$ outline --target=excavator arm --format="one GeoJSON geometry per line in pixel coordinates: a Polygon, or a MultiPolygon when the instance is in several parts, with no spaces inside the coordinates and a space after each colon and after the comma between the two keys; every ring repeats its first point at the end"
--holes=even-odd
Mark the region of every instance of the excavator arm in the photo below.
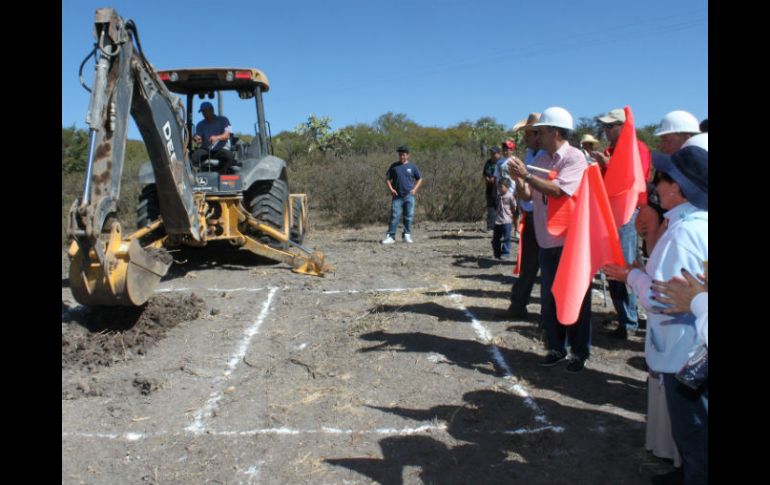
{"type": "Polygon", "coordinates": [[[171,258],[161,250],[144,250],[135,237],[123,238],[120,225],[116,218],[127,137],[128,114],[135,120],[148,151],[154,171],[163,225],[167,234],[198,241],[205,237],[205,227],[199,216],[192,190],[193,176],[190,164],[186,162],[184,109],[180,100],[169,92],[143,54],[135,25],[131,20],[124,21],[113,9],[105,8],[96,10],[94,30],[96,65],[86,121],[89,126],[89,146],[83,195],[74,202],[69,212],[67,232],[73,241],[68,252],[71,260],[70,285],[77,300],[85,304],[108,305],[141,305],[148,299],[152,291],[171,264],[171,258]]]}

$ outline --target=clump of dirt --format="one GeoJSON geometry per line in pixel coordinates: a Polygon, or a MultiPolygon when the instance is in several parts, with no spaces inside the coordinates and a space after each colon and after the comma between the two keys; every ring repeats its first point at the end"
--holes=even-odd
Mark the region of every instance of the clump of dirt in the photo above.
{"type": "Polygon", "coordinates": [[[82,396],[92,397],[99,396],[103,396],[105,392],[104,386],[93,377],[89,380],[84,377],[79,377],[62,383],[62,399],[67,400],[76,399],[82,396]]]}
{"type": "Polygon", "coordinates": [[[159,389],[160,389],[161,385],[157,379],[145,377],[145,376],[138,375],[132,382],[133,387],[137,389],[141,394],[146,396],[159,389]]]}
{"type": "Polygon", "coordinates": [[[203,314],[205,307],[203,299],[194,294],[174,297],[163,295],[153,297],[142,307],[79,307],[73,310],[63,308],[62,325],[62,368],[82,368],[89,371],[101,366],[109,366],[117,362],[126,361],[137,355],[145,355],[148,349],[164,338],[169,330],[180,323],[196,319],[203,314]]]}

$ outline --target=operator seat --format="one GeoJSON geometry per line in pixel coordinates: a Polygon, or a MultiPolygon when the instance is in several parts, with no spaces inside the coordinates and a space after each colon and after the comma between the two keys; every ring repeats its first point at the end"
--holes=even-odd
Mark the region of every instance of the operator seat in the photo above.
{"type": "MultiPolygon", "coordinates": [[[[241,171],[242,165],[238,158],[238,151],[236,148],[239,138],[234,136],[233,134],[230,134],[230,148],[229,150],[233,157],[233,161],[230,167],[233,173],[237,173],[241,171]]],[[[215,158],[203,158],[201,161],[201,169],[208,171],[218,171],[221,164],[221,161],[215,158]]]]}

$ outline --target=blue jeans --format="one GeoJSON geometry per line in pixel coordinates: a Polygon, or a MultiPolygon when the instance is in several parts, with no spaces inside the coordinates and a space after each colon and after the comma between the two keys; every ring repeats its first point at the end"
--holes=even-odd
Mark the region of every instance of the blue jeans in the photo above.
{"type": "Polygon", "coordinates": [[[493,234],[492,243],[493,253],[495,258],[506,257],[510,256],[511,237],[512,229],[512,223],[506,224],[495,224],[493,234]]]}
{"type": "Polygon", "coordinates": [[[557,320],[555,300],[551,290],[562,252],[563,246],[554,248],[540,248],[539,257],[541,276],[541,325],[545,332],[547,350],[566,354],[567,344],[568,342],[574,357],[584,360],[590,356],[591,331],[591,290],[590,285],[583,300],[578,319],[573,325],[563,325],[557,320]]]}
{"type": "Polygon", "coordinates": [[[496,212],[496,208],[494,207],[487,207],[487,229],[491,230],[494,229],[495,223],[496,212]]]}
{"type": "MultiPolygon", "coordinates": [[[[610,280],[608,285],[611,298],[616,311],[618,315],[619,324],[624,325],[629,330],[634,330],[638,329],[637,299],[634,291],[627,287],[625,283],[617,281],[610,280]]],[[[638,209],[636,209],[628,223],[622,226],[619,230],[619,234],[620,242],[624,258],[628,264],[632,264],[637,257],[638,237],[635,227],[635,220],[638,213],[638,209]]]]}
{"type": "Polygon", "coordinates": [[[411,194],[407,194],[406,196],[400,197],[393,197],[391,205],[391,218],[388,231],[388,234],[395,239],[398,226],[403,216],[404,234],[411,234],[411,226],[414,218],[415,196],[411,194]]]}
{"type": "Polygon", "coordinates": [[[682,457],[682,465],[685,485],[704,485],[708,483],[708,382],[697,390],[693,390],[682,384],[676,379],[675,374],[663,373],[663,380],[665,389],[667,405],[671,420],[671,429],[673,438],[682,457]]]}

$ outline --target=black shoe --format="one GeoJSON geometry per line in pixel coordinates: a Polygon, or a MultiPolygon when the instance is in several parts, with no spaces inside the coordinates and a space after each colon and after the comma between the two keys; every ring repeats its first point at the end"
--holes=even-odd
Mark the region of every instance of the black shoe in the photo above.
{"type": "Polygon", "coordinates": [[[628,338],[629,334],[634,335],[636,331],[632,330],[629,332],[625,325],[621,324],[615,329],[607,334],[611,337],[620,340],[625,340],[628,338]]]}
{"type": "Polygon", "coordinates": [[[654,485],[682,485],[684,482],[683,470],[681,467],[675,469],[671,472],[664,474],[659,475],[652,477],[651,482],[654,485]]]}
{"type": "Polygon", "coordinates": [[[603,320],[602,323],[601,323],[604,328],[609,328],[613,326],[618,321],[614,318],[610,318],[603,320]]]}
{"type": "Polygon", "coordinates": [[[583,370],[585,366],[585,360],[578,358],[571,358],[568,362],[566,369],[569,372],[575,373],[579,372],[583,370]]]}
{"type": "Polygon", "coordinates": [[[514,319],[527,319],[530,315],[525,305],[517,305],[512,303],[506,311],[506,315],[514,319]]]}
{"type": "Polygon", "coordinates": [[[538,364],[541,366],[550,367],[555,365],[566,358],[566,354],[554,351],[549,351],[545,358],[538,364]]]}

